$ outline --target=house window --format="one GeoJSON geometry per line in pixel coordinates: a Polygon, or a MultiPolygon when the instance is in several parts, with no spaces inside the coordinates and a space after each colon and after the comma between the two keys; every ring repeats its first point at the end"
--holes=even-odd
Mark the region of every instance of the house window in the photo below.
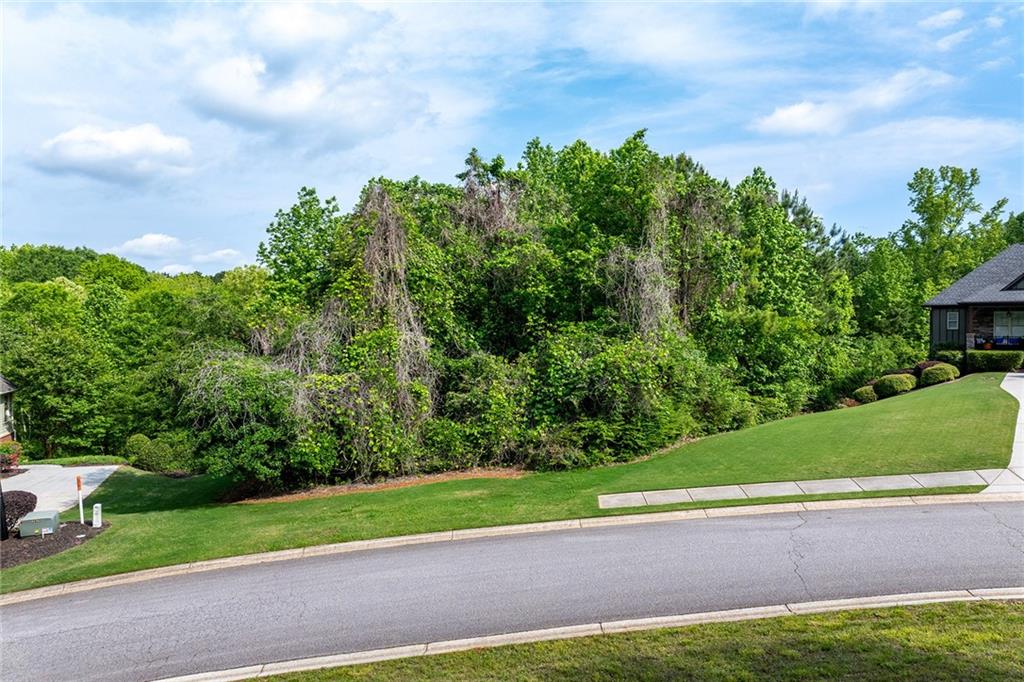
{"type": "Polygon", "coordinates": [[[1011,337],[1019,338],[1024,336],[1024,311],[994,311],[994,335],[997,339],[1011,337]]]}
{"type": "Polygon", "coordinates": [[[959,330],[959,311],[947,311],[947,330],[959,330]]]}

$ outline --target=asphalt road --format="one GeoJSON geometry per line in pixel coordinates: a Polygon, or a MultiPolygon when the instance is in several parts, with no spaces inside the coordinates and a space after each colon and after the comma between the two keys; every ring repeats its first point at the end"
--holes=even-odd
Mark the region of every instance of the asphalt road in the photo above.
{"type": "Polygon", "coordinates": [[[6,681],[77,680],[142,680],[291,659],[556,626],[814,600],[923,591],[1024,585],[1024,503],[988,503],[810,512],[635,525],[461,541],[294,560],[173,577],[0,607],[0,678],[6,681]]]}

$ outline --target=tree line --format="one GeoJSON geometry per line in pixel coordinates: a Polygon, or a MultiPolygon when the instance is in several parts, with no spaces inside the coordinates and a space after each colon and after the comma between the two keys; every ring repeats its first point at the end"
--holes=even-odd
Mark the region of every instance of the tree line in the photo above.
{"type": "Polygon", "coordinates": [[[456,184],[373,178],[349,213],[308,187],[300,190],[295,205],[276,214],[258,251],[259,264],[210,275],[158,275],[115,256],[81,248],[23,245],[0,250],[0,371],[18,387],[16,418],[19,438],[31,457],[94,453],[124,454],[151,470],[213,471],[268,488],[374,478],[485,465],[567,468],[624,460],[675,442],[812,410],[832,409],[868,378],[924,358],[929,348],[925,300],[1011,243],[1024,241],[1022,215],[1005,215],[1005,199],[986,209],[975,199],[978,171],[949,167],[919,170],[908,184],[910,218],[885,238],[849,233],[825,225],[799,193],[780,190],[761,168],[735,185],[713,177],[687,155],[663,156],[650,149],[641,131],[607,153],[578,142],[557,150],[534,139],[514,167],[471,151],[456,184]]]}

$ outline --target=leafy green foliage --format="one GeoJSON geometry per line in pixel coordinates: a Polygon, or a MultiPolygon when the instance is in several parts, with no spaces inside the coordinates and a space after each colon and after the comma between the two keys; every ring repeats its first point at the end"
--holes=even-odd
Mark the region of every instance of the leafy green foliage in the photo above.
{"type": "Polygon", "coordinates": [[[911,374],[900,373],[886,375],[880,378],[874,383],[873,388],[879,398],[886,398],[913,390],[917,385],[917,379],[911,374]]]}
{"type": "Polygon", "coordinates": [[[973,372],[1000,371],[1004,372],[1012,371],[1024,365],[1024,352],[1020,351],[976,350],[969,350],[967,354],[967,368],[973,372]]]}
{"type": "Polygon", "coordinates": [[[932,354],[935,359],[960,368],[965,367],[965,355],[964,351],[957,349],[937,349],[932,354]]]}
{"type": "Polygon", "coordinates": [[[688,156],[662,156],[649,147],[641,130],[607,153],[578,141],[558,150],[533,139],[515,165],[471,151],[456,184],[371,179],[350,212],[305,186],[292,207],[277,212],[258,251],[259,263],[216,275],[158,276],[113,255],[47,246],[0,248],[0,370],[19,387],[15,412],[19,434],[32,457],[126,454],[136,465],[155,471],[212,471],[263,487],[282,487],[495,465],[558,469],[625,460],[671,443],[813,410],[828,409],[888,368],[913,366],[925,357],[928,328],[921,301],[1024,233],[1019,215],[1003,219],[1004,201],[985,211],[974,196],[978,172],[949,167],[917,172],[909,185],[912,218],[888,238],[851,235],[826,226],[798,193],[781,190],[760,167],[736,185],[714,178],[688,156]]]}
{"type": "Polygon", "coordinates": [[[853,391],[852,395],[854,399],[861,403],[869,403],[877,401],[878,397],[873,386],[868,385],[859,388],[853,391]]]}
{"type": "Polygon", "coordinates": [[[944,363],[940,363],[924,369],[921,373],[919,385],[923,387],[945,382],[950,381],[960,376],[960,372],[957,367],[944,363]]]}

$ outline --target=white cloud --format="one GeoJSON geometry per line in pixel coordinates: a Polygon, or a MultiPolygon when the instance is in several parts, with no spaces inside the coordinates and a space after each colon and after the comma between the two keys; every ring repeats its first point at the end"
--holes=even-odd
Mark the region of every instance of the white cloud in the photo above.
{"type": "Polygon", "coordinates": [[[997,29],[1001,28],[1005,23],[1005,18],[995,15],[991,15],[985,19],[985,24],[988,28],[997,29]]]}
{"type": "Polygon", "coordinates": [[[127,240],[119,246],[110,249],[111,252],[122,256],[152,258],[163,257],[180,251],[182,247],[181,241],[173,236],[161,233],[148,233],[136,238],[127,240]]]}
{"type": "Polygon", "coordinates": [[[188,266],[180,264],[169,264],[160,268],[158,272],[171,276],[175,276],[181,274],[194,272],[196,268],[191,268],[188,266]]]}
{"type": "Polygon", "coordinates": [[[964,16],[964,12],[960,9],[951,9],[934,14],[918,22],[918,26],[929,30],[947,28],[959,22],[964,16]]]}
{"type": "Polygon", "coordinates": [[[979,67],[983,70],[996,70],[1013,63],[1013,59],[1007,56],[1004,56],[999,58],[994,59],[983,62],[979,67]]]}
{"type": "Polygon", "coordinates": [[[948,86],[954,82],[953,77],[944,72],[918,67],[899,71],[886,79],[859,87],[849,92],[833,94],[817,102],[806,100],[794,104],[778,107],[770,114],[755,120],[752,127],[759,132],[795,135],[804,134],[838,133],[846,127],[854,117],[867,112],[878,112],[890,110],[917,99],[939,88],[948,86]]]}
{"type": "Polygon", "coordinates": [[[207,253],[194,254],[191,260],[196,263],[227,263],[236,262],[241,257],[241,253],[234,249],[226,248],[207,253]]]}
{"type": "Polygon", "coordinates": [[[766,53],[771,39],[762,35],[757,39],[738,28],[737,24],[720,20],[708,5],[693,6],[680,4],[662,5],[600,3],[591,5],[583,5],[568,26],[568,39],[600,60],[624,64],[636,64],[661,69],[676,69],[682,67],[710,67],[748,60],[766,53]]]}
{"type": "Polygon", "coordinates": [[[306,134],[314,138],[349,144],[361,137],[386,132],[425,113],[427,98],[424,94],[409,89],[401,83],[370,77],[330,79],[315,72],[287,79],[276,79],[259,56],[245,55],[230,58],[207,66],[198,73],[195,85],[197,107],[212,117],[247,127],[285,135],[306,134]]]}
{"type": "Polygon", "coordinates": [[[719,144],[691,150],[691,155],[713,173],[738,181],[760,164],[784,187],[806,191],[818,210],[862,199],[868,185],[892,187],[892,183],[902,184],[921,166],[958,165],[969,167],[983,167],[1016,157],[1024,140],[1024,131],[1018,122],[1006,119],[939,117],[914,117],[878,125],[859,132],[819,139],[811,149],[803,140],[788,140],[719,144]]]}
{"type": "Polygon", "coordinates": [[[249,17],[248,30],[256,44],[266,47],[289,49],[307,47],[312,43],[327,41],[342,41],[351,35],[356,22],[343,12],[322,11],[321,6],[301,3],[261,3],[253,7],[249,17]]]}
{"type": "Polygon", "coordinates": [[[943,52],[948,51],[960,44],[973,33],[973,29],[964,29],[945,36],[935,42],[936,49],[943,52]]]}
{"type": "Polygon", "coordinates": [[[47,171],[58,173],[73,173],[116,182],[136,182],[160,176],[185,174],[190,170],[191,145],[186,138],[164,134],[155,124],[147,123],[122,129],[105,129],[91,125],[79,125],[44,142],[35,160],[37,166],[47,171]]]}

